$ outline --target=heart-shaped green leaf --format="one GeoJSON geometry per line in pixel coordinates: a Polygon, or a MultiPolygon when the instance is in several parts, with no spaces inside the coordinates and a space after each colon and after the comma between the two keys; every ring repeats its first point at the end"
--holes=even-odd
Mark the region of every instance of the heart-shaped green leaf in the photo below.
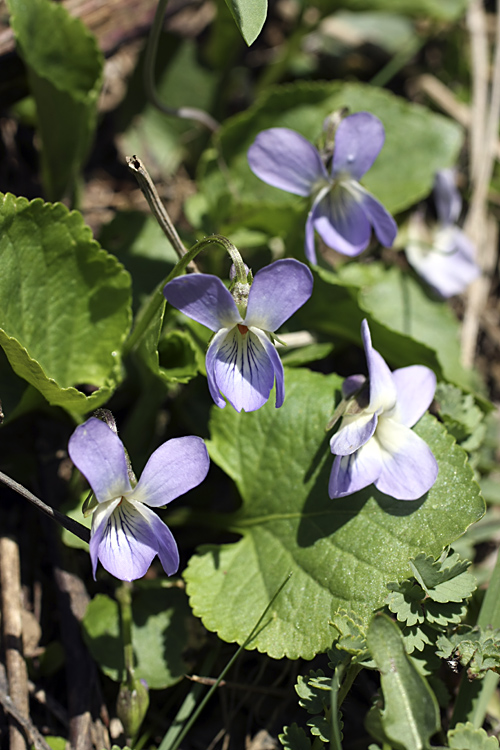
{"type": "Polygon", "coordinates": [[[8,194],[0,197],[0,256],[3,264],[0,278],[0,343],[15,373],[39,390],[51,404],[62,406],[74,412],[84,413],[96,408],[108,399],[120,379],[120,350],[130,327],[131,311],[131,287],[129,275],[118,262],[95,242],[78,212],[70,212],[61,204],[48,204],[39,199],[31,202],[8,194]]]}

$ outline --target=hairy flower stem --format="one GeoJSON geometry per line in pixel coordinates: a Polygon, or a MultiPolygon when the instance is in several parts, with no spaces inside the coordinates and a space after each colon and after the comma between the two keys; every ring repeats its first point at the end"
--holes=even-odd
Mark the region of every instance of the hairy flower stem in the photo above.
{"type": "MultiPolygon", "coordinates": [[[[163,295],[163,288],[171,280],[182,274],[200,252],[208,246],[214,244],[221,246],[229,253],[236,269],[237,280],[246,284],[247,272],[240,254],[233,244],[225,237],[221,235],[212,235],[196,243],[189,251],[185,251],[181,256],[179,261],[169,274],[158,286],[151,296],[148,302],[138,315],[135,325],[129,337],[125,343],[122,352],[123,357],[127,356],[137,345],[148,329],[156,315],[165,304],[165,299],[163,295]]],[[[197,273],[199,268],[194,266],[197,273]]]]}
{"type": "MultiPolygon", "coordinates": [[[[451,726],[455,726],[456,723],[469,721],[473,723],[476,728],[480,728],[484,721],[490,699],[494,693],[500,676],[489,670],[483,680],[469,681],[466,670],[463,670],[462,680],[452,716],[451,726]]],[[[483,628],[489,627],[500,628],[500,555],[499,553],[493,573],[478,616],[477,625],[483,628]]]]}
{"type": "Polygon", "coordinates": [[[126,679],[130,690],[134,690],[134,660],[131,629],[132,619],[131,596],[132,588],[132,584],[125,581],[116,589],[116,597],[118,601],[120,609],[121,631],[124,653],[124,661],[126,673],[126,679]]]}
{"type": "Polygon", "coordinates": [[[165,105],[158,97],[155,86],[155,67],[158,45],[163,25],[163,21],[168,0],[159,0],[149,37],[146,51],[144,67],[144,84],[147,96],[153,105],[165,114],[183,119],[190,119],[199,122],[211,131],[216,132],[220,126],[219,123],[206,112],[200,109],[188,107],[175,108],[165,105]]]}
{"type": "Polygon", "coordinates": [[[19,484],[0,471],[0,482],[4,483],[8,487],[22,496],[38,509],[57,522],[84,542],[88,543],[90,539],[90,533],[89,529],[75,520],[68,517],[47,505],[23,486],[19,484]]]}

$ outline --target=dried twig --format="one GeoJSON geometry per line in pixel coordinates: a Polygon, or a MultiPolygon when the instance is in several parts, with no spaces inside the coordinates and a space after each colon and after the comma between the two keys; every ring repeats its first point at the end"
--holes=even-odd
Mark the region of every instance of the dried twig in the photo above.
{"type": "Polygon", "coordinates": [[[497,13],[494,63],[491,94],[488,98],[488,45],[486,31],[486,16],[482,0],[471,0],[467,20],[471,38],[473,98],[472,118],[470,125],[470,171],[472,187],[472,197],[464,228],[476,247],[482,274],[470,286],[466,296],[466,304],[462,329],[461,356],[464,366],[471,367],[474,361],[481,316],[487,303],[492,274],[496,264],[498,232],[494,221],[489,219],[487,206],[489,185],[491,180],[497,148],[498,131],[500,116],[500,12],[497,13]]]}
{"type": "Polygon", "coordinates": [[[57,522],[69,531],[84,541],[88,543],[90,539],[90,531],[83,525],[59,512],[46,504],[24,487],[0,471],[0,481],[26,499],[39,510],[57,522]]]}
{"type": "Polygon", "coordinates": [[[7,682],[3,666],[0,662],[0,703],[7,714],[8,714],[23,728],[36,750],[51,750],[50,747],[30,720],[23,715],[21,711],[17,708],[5,689],[7,682]]]}
{"type": "MultiPolygon", "coordinates": [[[[22,648],[22,597],[21,590],[19,549],[16,541],[7,537],[0,537],[0,575],[3,628],[9,691],[10,699],[18,714],[25,719],[29,719],[29,701],[27,681],[27,670],[22,648]]],[[[24,732],[20,729],[17,715],[15,721],[10,723],[9,729],[11,750],[25,750],[27,745],[24,732]]]]}

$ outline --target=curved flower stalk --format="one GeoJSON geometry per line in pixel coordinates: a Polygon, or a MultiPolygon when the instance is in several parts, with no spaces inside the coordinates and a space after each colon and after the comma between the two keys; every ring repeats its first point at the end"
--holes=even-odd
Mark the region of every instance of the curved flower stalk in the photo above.
{"type": "Polygon", "coordinates": [[[469,284],[479,275],[480,270],[475,260],[475,248],[463,231],[456,225],[461,209],[461,198],[455,184],[455,175],[453,169],[440,170],[436,175],[433,194],[438,218],[438,222],[431,226],[426,223],[422,212],[416,212],[410,218],[406,251],[407,259],[416,271],[441,297],[446,298],[464,291],[469,284]]]}
{"type": "Polygon", "coordinates": [[[202,482],[209,470],[209,458],[203,439],[192,436],[172,439],[164,443],[151,455],[137,484],[133,487],[130,481],[124,445],[114,431],[99,419],[91,418],[77,428],[69,440],[68,449],[71,460],[89,482],[97,501],[92,520],[90,550],[94,579],[99,559],[106,570],[119,579],[129,581],[142,577],[147,571],[153,559],[157,554],[167,575],[175,574],[179,565],[179,555],[177,545],[168,527],[150,507],[162,507],[202,482]]]}
{"type": "Polygon", "coordinates": [[[386,246],[391,246],[397,234],[397,224],[379,201],[358,183],[362,176],[371,168],[383,145],[385,137],[384,127],[378,118],[367,112],[359,112],[351,115],[342,120],[337,128],[331,165],[329,173],[319,151],[301,135],[287,128],[273,128],[260,132],[248,152],[248,161],[251,169],[261,180],[273,186],[297,195],[313,197],[313,203],[306,222],[305,255],[310,262],[316,264],[314,232],[318,232],[327,246],[345,255],[356,256],[366,249],[370,241],[372,228],[381,243],[386,246]]]}
{"type": "Polygon", "coordinates": [[[413,500],[419,498],[432,487],[438,475],[438,464],[428,445],[410,429],[421,417],[430,405],[435,392],[436,380],[434,373],[425,366],[415,365],[391,371],[382,357],[372,346],[368,323],[364,319],[361,330],[368,366],[368,382],[363,375],[350,376],[343,384],[344,399],[352,398],[345,412],[338,432],[331,437],[330,447],[335,456],[329,483],[329,494],[331,498],[345,497],[374,483],[378,490],[399,500],[413,500]]]}
{"type": "Polygon", "coordinates": [[[226,405],[221,393],[237,411],[253,411],[260,408],[268,399],[276,379],[276,408],[280,407],[284,400],[284,377],[282,364],[273,342],[273,334],[290,316],[308,300],[312,292],[313,281],[311,271],[302,263],[293,259],[283,259],[275,262],[257,272],[252,284],[236,284],[232,295],[217,276],[205,274],[195,274],[179,277],[166,284],[164,294],[168,302],[186,315],[215,332],[206,354],[206,365],[209,390],[214,401],[221,409],[226,405]]]}

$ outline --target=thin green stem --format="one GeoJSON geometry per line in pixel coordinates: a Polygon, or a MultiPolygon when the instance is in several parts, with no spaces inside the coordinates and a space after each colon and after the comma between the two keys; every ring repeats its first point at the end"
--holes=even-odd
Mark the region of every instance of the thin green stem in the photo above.
{"type": "MultiPolygon", "coordinates": [[[[482,726],[485,718],[489,701],[495,690],[499,677],[490,671],[482,681],[469,681],[466,672],[464,671],[451,722],[451,726],[463,721],[471,721],[477,729],[482,726]]],[[[482,628],[490,627],[495,628],[500,628],[500,555],[499,553],[478,617],[477,624],[482,628]]]]}
{"type": "Polygon", "coordinates": [[[376,86],[383,87],[402,69],[423,46],[425,39],[417,37],[409,40],[403,47],[399,49],[383,68],[371,79],[370,84],[376,86]]]}
{"type": "Polygon", "coordinates": [[[346,672],[345,677],[339,690],[338,697],[338,707],[342,706],[343,703],[347,695],[350,690],[355,679],[361,670],[363,668],[358,664],[349,663],[346,672]]]}
{"type": "Polygon", "coordinates": [[[183,740],[213,694],[226,674],[235,662],[242,650],[246,648],[251,642],[259,630],[261,625],[275,601],[291,577],[291,572],[279,587],[273,596],[247,638],[235,653],[196,709],[183,729],[177,736],[171,745],[161,742],[159,750],[177,750],[183,740]]]}
{"type": "Polygon", "coordinates": [[[330,696],[331,704],[331,713],[330,717],[332,733],[331,731],[330,750],[342,750],[342,741],[339,720],[339,694],[343,678],[348,668],[349,661],[345,660],[337,665],[332,676],[330,696]]]}
{"type": "Polygon", "coordinates": [[[165,299],[163,295],[163,288],[169,281],[183,273],[201,251],[210,245],[216,244],[226,249],[234,263],[238,263],[237,272],[239,281],[241,273],[244,277],[244,283],[246,279],[246,271],[239,252],[229,240],[221,235],[212,235],[200,241],[184,254],[168,276],[160,283],[139,315],[133,330],[124,345],[122,352],[123,357],[127,356],[137,345],[142,337],[146,332],[155,317],[165,303],[165,299]]]}
{"type": "Polygon", "coordinates": [[[130,691],[134,690],[135,686],[134,681],[134,658],[132,640],[132,584],[125,581],[116,589],[116,597],[118,601],[120,609],[121,627],[121,633],[124,651],[124,660],[128,686],[130,691]]]}
{"type": "Polygon", "coordinates": [[[217,131],[220,126],[218,122],[210,115],[206,112],[200,109],[188,107],[175,108],[165,105],[159,98],[156,91],[155,82],[155,66],[157,55],[158,45],[163,25],[163,21],[168,0],[159,0],[155,15],[151,29],[146,50],[144,66],[144,84],[147,95],[152,104],[165,114],[184,119],[191,119],[199,122],[213,132],[217,131]]]}

